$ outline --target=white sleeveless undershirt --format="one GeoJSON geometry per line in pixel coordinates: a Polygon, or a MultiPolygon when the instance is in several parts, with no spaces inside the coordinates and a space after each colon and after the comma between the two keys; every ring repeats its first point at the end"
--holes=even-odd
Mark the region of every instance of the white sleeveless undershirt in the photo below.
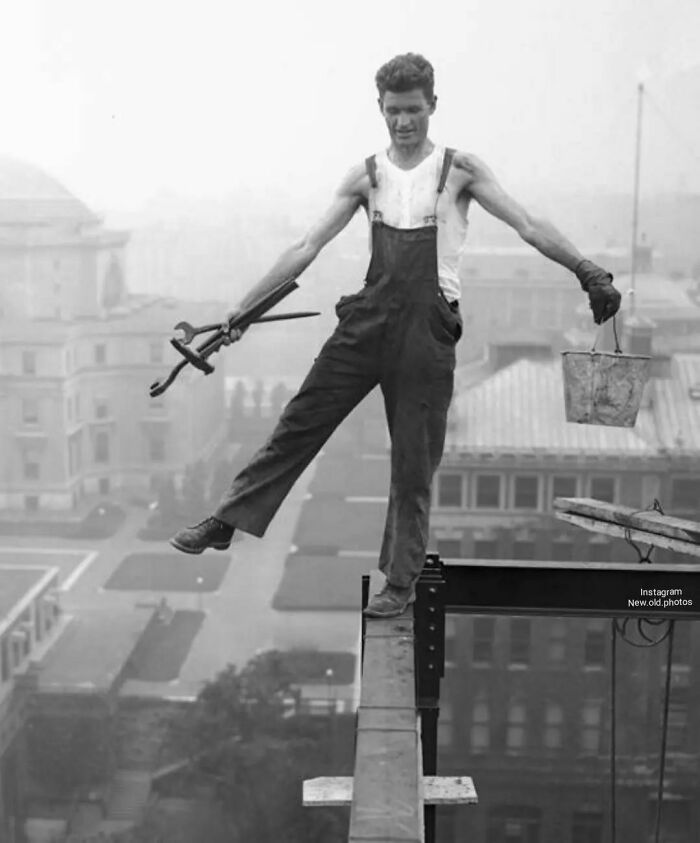
{"type": "Polygon", "coordinates": [[[437,215],[437,227],[438,281],[445,296],[450,302],[459,299],[461,290],[458,272],[458,264],[466,238],[468,222],[455,197],[451,195],[449,181],[441,194],[437,193],[445,149],[436,145],[432,152],[416,166],[409,170],[403,170],[390,161],[385,150],[375,155],[376,165],[377,189],[370,190],[369,219],[373,219],[375,211],[380,211],[383,222],[393,227],[407,229],[422,227],[433,222],[433,217],[437,215]]]}

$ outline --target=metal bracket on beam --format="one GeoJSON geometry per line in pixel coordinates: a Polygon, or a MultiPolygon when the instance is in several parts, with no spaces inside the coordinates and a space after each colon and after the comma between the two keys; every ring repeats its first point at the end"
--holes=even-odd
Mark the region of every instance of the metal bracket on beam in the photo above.
{"type": "MultiPolygon", "coordinates": [[[[444,641],[445,631],[445,581],[443,564],[437,554],[428,554],[423,570],[416,586],[416,600],[414,610],[416,693],[417,708],[421,719],[421,738],[424,776],[435,776],[437,772],[437,740],[440,692],[440,681],[444,675],[445,653],[444,641]]],[[[425,805],[425,843],[433,843],[435,836],[435,805],[425,805]]]]}

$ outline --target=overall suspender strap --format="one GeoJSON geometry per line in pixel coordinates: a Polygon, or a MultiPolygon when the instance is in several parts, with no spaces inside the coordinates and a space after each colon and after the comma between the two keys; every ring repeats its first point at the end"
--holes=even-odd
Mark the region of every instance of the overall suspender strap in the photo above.
{"type": "Polygon", "coordinates": [[[439,195],[444,189],[453,158],[455,154],[455,149],[451,148],[446,148],[445,150],[442,169],[437,189],[439,195]]]}
{"type": "Polygon", "coordinates": [[[378,185],[377,176],[377,171],[376,156],[373,155],[365,159],[365,167],[370,180],[371,189],[377,189],[378,185]]]}

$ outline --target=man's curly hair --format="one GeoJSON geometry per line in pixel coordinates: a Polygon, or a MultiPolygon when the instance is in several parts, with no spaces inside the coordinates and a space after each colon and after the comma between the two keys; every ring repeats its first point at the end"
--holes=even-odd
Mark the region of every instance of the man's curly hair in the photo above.
{"type": "Polygon", "coordinates": [[[420,88],[429,102],[434,100],[434,72],[432,64],[420,54],[410,53],[396,56],[382,66],[376,73],[375,80],[380,98],[388,91],[400,93],[420,88]]]}

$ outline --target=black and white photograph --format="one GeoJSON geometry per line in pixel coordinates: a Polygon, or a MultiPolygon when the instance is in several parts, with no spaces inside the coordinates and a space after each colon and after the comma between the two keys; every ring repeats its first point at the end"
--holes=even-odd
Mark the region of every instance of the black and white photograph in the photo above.
{"type": "Polygon", "coordinates": [[[433,0],[242,2],[235,0],[26,0],[4,3],[0,15],[0,843],[697,843],[700,839],[700,4],[695,0],[433,0]]]}

